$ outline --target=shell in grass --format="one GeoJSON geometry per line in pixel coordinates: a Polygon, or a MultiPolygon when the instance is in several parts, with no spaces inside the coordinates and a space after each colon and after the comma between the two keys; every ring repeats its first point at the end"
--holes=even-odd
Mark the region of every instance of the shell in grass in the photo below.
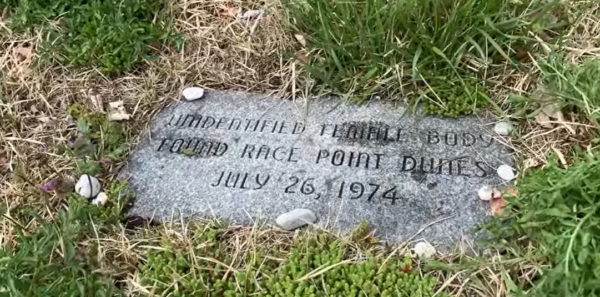
{"type": "Polygon", "coordinates": [[[86,199],[90,199],[96,196],[100,193],[101,189],[101,185],[99,181],[96,177],[86,174],[82,174],[75,186],[75,191],[80,195],[86,198],[86,199]]]}

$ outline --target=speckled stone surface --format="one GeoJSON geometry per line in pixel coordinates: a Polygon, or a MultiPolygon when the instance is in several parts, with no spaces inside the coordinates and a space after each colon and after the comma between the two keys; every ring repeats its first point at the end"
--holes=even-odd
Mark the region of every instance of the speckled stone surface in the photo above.
{"type": "Polygon", "coordinates": [[[258,94],[218,91],[207,91],[204,99],[191,102],[177,102],[162,110],[156,117],[120,176],[129,180],[137,198],[131,213],[157,219],[194,215],[219,218],[245,224],[258,219],[274,223],[276,216],[297,208],[309,208],[317,214],[318,224],[335,230],[350,231],[363,220],[367,220],[381,238],[392,241],[401,241],[415,235],[442,247],[451,245],[461,238],[470,238],[470,230],[489,216],[489,202],[478,200],[477,190],[484,185],[499,185],[504,182],[495,173],[500,164],[512,164],[512,156],[499,137],[493,134],[491,122],[475,116],[458,119],[415,116],[399,104],[372,101],[362,105],[354,105],[335,98],[289,101],[258,94]]]}

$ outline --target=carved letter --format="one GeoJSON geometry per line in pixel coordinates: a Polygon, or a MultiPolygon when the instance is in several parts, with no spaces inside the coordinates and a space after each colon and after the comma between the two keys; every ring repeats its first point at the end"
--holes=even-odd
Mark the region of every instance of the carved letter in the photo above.
{"type": "Polygon", "coordinates": [[[215,123],[215,119],[213,117],[207,116],[205,119],[203,125],[202,123],[202,127],[203,129],[212,127],[215,123]]]}
{"type": "Polygon", "coordinates": [[[333,155],[332,157],[331,164],[335,166],[338,166],[342,164],[344,160],[345,154],[345,152],[341,150],[336,150],[333,155]],[[338,161],[337,163],[336,161],[336,157],[338,161]]]}
{"type": "Polygon", "coordinates": [[[228,127],[228,130],[231,130],[235,123],[236,124],[237,122],[237,127],[236,125],[235,130],[239,130],[240,129],[241,121],[240,119],[234,118],[232,118],[230,123],[228,127]]]}
{"type": "Polygon", "coordinates": [[[264,153],[264,157],[265,161],[267,159],[270,152],[270,147],[266,145],[261,145],[258,152],[256,156],[256,159],[260,158],[262,153],[263,155],[264,153]]]}
{"type": "Polygon", "coordinates": [[[360,129],[360,134],[357,125],[349,124],[347,127],[345,138],[350,139],[362,139],[363,137],[363,135],[364,129],[360,129]]]}
{"type": "Polygon", "coordinates": [[[264,132],[264,130],[268,123],[273,122],[270,120],[262,120],[262,124],[261,127],[260,132],[264,132]]]}
{"type": "Polygon", "coordinates": [[[245,187],[245,184],[248,177],[248,173],[244,173],[244,176],[242,180],[240,185],[240,189],[248,189],[248,187],[245,187]]]}
{"type": "Polygon", "coordinates": [[[362,153],[362,152],[358,154],[358,157],[355,168],[356,167],[359,167],[361,164],[363,156],[365,157],[365,161],[364,168],[367,169],[369,168],[370,155],[367,153],[362,153]]]}
{"type": "Polygon", "coordinates": [[[411,171],[415,168],[416,164],[416,160],[411,156],[404,156],[403,159],[402,163],[402,167],[401,171],[411,171]],[[410,163],[406,162],[409,161],[410,161],[410,163]],[[410,165],[410,169],[409,167],[410,165]]]}
{"type": "Polygon", "coordinates": [[[220,117],[216,125],[215,129],[219,129],[219,128],[223,123],[228,121],[229,119],[225,117],[220,117]]]}
{"type": "Polygon", "coordinates": [[[458,137],[456,133],[452,132],[447,132],[445,135],[445,141],[446,145],[456,146],[458,141],[458,137]],[[449,142],[449,135],[453,135],[453,141],[451,142],[449,142]]]}
{"type": "Polygon", "coordinates": [[[235,188],[239,179],[240,175],[239,173],[238,173],[234,175],[233,176],[232,172],[229,172],[228,176],[225,182],[225,187],[230,188],[235,188]],[[229,183],[231,179],[232,183],[231,186],[229,183]],[[235,177],[235,179],[232,178],[235,177]]]}
{"type": "Polygon", "coordinates": [[[379,140],[380,128],[374,126],[370,126],[369,125],[368,130],[367,140],[374,140],[372,139],[379,140]]]}
{"type": "Polygon", "coordinates": [[[182,139],[176,139],[171,146],[170,151],[172,153],[178,153],[181,148],[181,147],[184,142],[184,140],[182,139]],[[177,148],[178,149],[174,149],[174,148],[178,143],[177,148]]]}
{"type": "Polygon", "coordinates": [[[374,153],[374,154],[376,157],[376,164],[375,169],[379,169],[380,163],[380,158],[385,154],[379,153],[374,153]]]}
{"type": "MultiPolygon", "coordinates": [[[[277,160],[278,161],[282,161],[284,160],[283,156],[282,158],[278,158],[277,155],[279,151],[280,153],[280,150],[284,150],[286,148],[284,147],[278,147],[273,150],[273,159],[277,160]]],[[[281,152],[285,154],[285,151],[281,152]]]]}
{"type": "Polygon", "coordinates": [[[157,151],[161,151],[161,150],[167,141],[171,140],[170,139],[164,138],[158,148],[157,151]]]}
{"type": "Polygon", "coordinates": [[[252,157],[252,153],[255,149],[255,147],[254,145],[246,144],[243,150],[242,154],[240,158],[244,158],[244,156],[246,153],[248,154],[248,158],[254,158],[252,157]]]}
{"type": "Polygon", "coordinates": [[[262,189],[268,182],[270,178],[270,175],[267,174],[266,178],[262,181],[260,179],[260,174],[257,174],[256,177],[256,182],[259,186],[253,189],[256,189],[254,190],[262,189]]]}
{"type": "Polygon", "coordinates": [[[293,149],[292,147],[287,161],[290,162],[298,162],[298,160],[297,159],[293,159],[293,156],[295,152],[295,150],[300,149],[296,147],[293,147],[293,149]]]}
{"type": "Polygon", "coordinates": [[[482,147],[486,147],[486,148],[492,145],[492,144],[494,140],[492,136],[491,138],[490,136],[489,141],[487,141],[484,139],[484,135],[480,135],[480,139],[483,141],[485,142],[483,143],[487,142],[487,145],[486,145],[482,147]]]}
{"type": "Polygon", "coordinates": [[[426,173],[432,173],[434,169],[434,164],[435,160],[434,158],[430,158],[429,160],[430,164],[429,169],[425,168],[425,162],[427,161],[425,157],[421,157],[421,161],[420,168],[421,172],[426,173]]]}
{"type": "Polygon", "coordinates": [[[180,121],[182,117],[182,115],[179,115],[177,118],[176,124],[175,122],[173,125],[173,120],[174,120],[176,116],[174,115],[172,115],[172,116],[168,123],[168,126],[175,126],[179,125],[180,121]]]}
{"type": "Polygon", "coordinates": [[[487,165],[483,162],[478,161],[478,162],[475,163],[477,167],[480,171],[480,173],[478,174],[476,174],[476,176],[481,177],[485,177],[487,176],[487,172],[485,168],[482,166],[487,165]]]}
{"type": "Polygon", "coordinates": [[[459,159],[458,161],[457,159],[458,166],[457,171],[458,169],[458,175],[470,177],[470,174],[464,173],[463,172],[464,166],[465,164],[463,163],[467,161],[464,159],[459,159]]]}
{"type": "Polygon", "coordinates": [[[179,126],[181,127],[185,126],[185,125],[188,121],[189,118],[189,122],[188,127],[192,127],[195,121],[196,123],[195,127],[197,127],[199,124],[202,117],[201,115],[195,116],[197,115],[189,114],[184,118],[184,119],[183,123],[179,126]]]}
{"type": "Polygon", "coordinates": [[[318,154],[316,161],[316,164],[318,164],[320,160],[326,158],[330,156],[329,151],[325,149],[321,149],[318,154]]]}
{"type": "Polygon", "coordinates": [[[287,122],[286,121],[282,121],[280,127],[278,131],[279,134],[286,134],[283,131],[286,127],[287,122]]]}
{"type": "Polygon", "coordinates": [[[472,146],[476,141],[476,137],[473,135],[469,133],[463,133],[462,135],[463,143],[462,141],[463,146],[468,147],[472,146]]]}
{"type": "Polygon", "coordinates": [[[215,187],[219,185],[224,175],[224,172],[226,171],[222,171],[220,176],[217,182],[213,184],[210,185],[213,187],[215,187]]]}
{"type": "Polygon", "coordinates": [[[439,141],[439,136],[437,131],[429,130],[427,136],[427,143],[430,144],[437,144],[439,141]]]}
{"type": "Polygon", "coordinates": [[[219,143],[216,148],[215,153],[214,151],[214,156],[223,156],[228,149],[228,145],[225,143],[219,143]]]}

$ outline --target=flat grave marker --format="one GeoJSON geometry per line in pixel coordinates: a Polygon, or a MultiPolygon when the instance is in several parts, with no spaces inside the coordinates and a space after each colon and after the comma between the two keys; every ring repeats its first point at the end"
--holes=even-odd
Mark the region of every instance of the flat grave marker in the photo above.
{"type": "Polygon", "coordinates": [[[471,228],[489,217],[489,203],[478,199],[477,190],[485,185],[499,185],[503,181],[496,175],[496,168],[502,164],[512,164],[512,156],[489,128],[490,121],[473,116],[457,119],[415,115],[401,104],[374,101],[361,105],[348,104],[336,98],[327,97],[306,101],[283,100],[264,95],[224,91],[208,91],[203,99],[191,102],[183,101],[175,103],[159,112],[120,176],[128,179],[137,196],[131,213],[160,220],[174,217],[196,215],[226,219],[236,223],[248,224],[258,219],[274,223],[276,216],[297,208],[307,208],[316,213],[319,225],[343,231],[350,231],[365,219],[383,240],[398,241],[409,238],[424,227],[418,236],[441,246],[448,246],[470,233],[471,228]]]}

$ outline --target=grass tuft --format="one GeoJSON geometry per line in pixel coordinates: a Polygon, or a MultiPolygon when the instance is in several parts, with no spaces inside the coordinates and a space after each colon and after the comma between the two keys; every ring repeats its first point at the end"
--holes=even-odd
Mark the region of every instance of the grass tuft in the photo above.
{"type": "Polygon", "coordinates": [[[64,64],[85,67],[98,67],[103,73],[115,73],[130,70],[138,63],[152,57],[153,52],[152,47],[177,41],[179,37],[171,33],[172,21],[168,11],[168,1],[162,0],[95,0],[91,1],[75,0],[58,0],[49,2],[44,0],[1,0],[0,7],[7,7],[12,11],[9,24],[16,31],[30,31],[37,26],[41,26],[49,37],[43,46],[45,56],[49,58],[56,58],[64,64]]]}
{"type": "Polygon", "coordinates": [[[355,101],[364,101],[374,93],[409,95],[416,90],[423,95],[411,97],[425,98],[433,103],[428,105],[430,112],[449,115],[460,115],[468,113],[487,103],[481,94],[486,94],[485,80],[492,72],[508,65],[517,65],[513,58],[517,48],[527,51],[531,46],[525,37],[528,31],[540,31],[546,28],[543,17],[556,1],[462,0],[458,1],[446,0],[375,0],[333,1],[329,0],[299,1],[284,0],[284,5],[288,12],[289,20],[293,29],[304,34],[311,50],[310,61],[306,67],[311,75],[337,93],[350,94],[355,101]],[[444,93],[459,94],[468,102],[464,105],[446,97],[444,93]]]}
{"type": "Polygon", "coordinates": [[[599,124],[600,116],[600,86],[598,83],[600,80],[600,58],[590,58],[583,61],[579,64],[572,64],[557,56],[550,56],[547,60],[539,62],[542,74],[544,89],[561,107],[576,113],[583,113],[600,128],[599,124]]]}

